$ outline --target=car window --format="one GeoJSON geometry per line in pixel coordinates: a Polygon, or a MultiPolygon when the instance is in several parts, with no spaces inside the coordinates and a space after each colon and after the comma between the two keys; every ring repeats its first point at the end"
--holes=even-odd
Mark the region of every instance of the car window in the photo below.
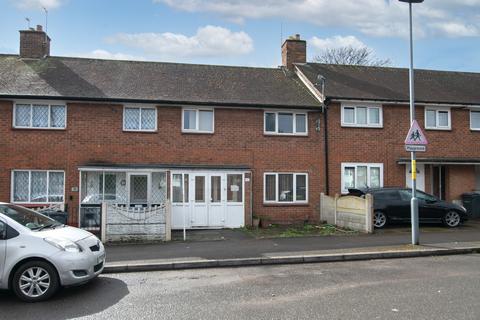
{"type": "Polygon", "coordinates": [[[433,196],[420,191],[417,191],[417,197],[422,200],[427,201],[437,201],[437,198],[433,196]]]}
{"type": "Polygon", "coordinates": [[[399,195],[397,190],[382,190],[384,191],[379,191],[374,193],[374,199],[387,200],[398,200],[400,199],[400,195],[399,195]]]}
{"type": "MultiPolygon", "coordinates": [[[[417,190],[416,195],[419,200],[428,201],[437,201],[437,198],[433,196],[417,190]]],[[[410,201],[412,195],[411,190],[399,190],[402,200],[406,201],[410,201]]]]}
{"type": "Polygon", "coordinates": [[[399,193],[402,201],[410,201],[412,196],[411,190],[399,190],[399,193]]]}
{"type": "Polygon", "coordinates": [[[0,222],[0,240],[4,240],[6,236],[6,224],[1,221],[0,222]]]}
{"type": "Polygon", "coordinates": [[[0,212],[13,220],[26,227],[32,230],[39,229],[46,226],[50,226],[56,224],[56,221],[48,217],[26,208],[14,205],[0,205],[0,212]]]}

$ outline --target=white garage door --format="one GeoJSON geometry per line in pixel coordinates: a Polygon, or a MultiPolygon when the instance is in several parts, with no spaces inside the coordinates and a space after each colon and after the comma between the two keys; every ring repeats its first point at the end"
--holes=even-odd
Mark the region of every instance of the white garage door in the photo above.
{"type": "Polygon", "coordinates": [[[192,171],[184,172],[172,172],[171,177],[172,213],[172,229],[190,228],[236,228],[244,226],[244,174],[236,172],[220,172],[214,171],[208,172],[192,171]]]}

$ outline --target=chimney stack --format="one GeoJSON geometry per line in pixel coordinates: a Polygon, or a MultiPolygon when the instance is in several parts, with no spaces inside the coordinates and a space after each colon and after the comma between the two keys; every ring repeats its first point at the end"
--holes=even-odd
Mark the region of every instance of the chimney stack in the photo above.
{"type": "Polygon", "coordinates": [[[288,69],[288,70],[293,71],[294,66],[292,65],[295,63],[306,63],[306,41],[301,39],[299,34],[294,35],[286,39],[282,46],[282,65],[288,69]]]}
{"type": "Polygon", "coordinates": [[[44,58],[50,55],[50,39],[47,34],[43,31],[43,27],[41,25],[37,25],[36,29],[31,28],[28,30],[20,30],[20,57],[22,58],[39,59],[44,58]]]}

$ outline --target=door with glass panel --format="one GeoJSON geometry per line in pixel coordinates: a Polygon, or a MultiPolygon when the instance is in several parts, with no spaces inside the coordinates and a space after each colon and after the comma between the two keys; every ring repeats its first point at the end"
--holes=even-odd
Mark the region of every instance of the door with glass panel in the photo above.
{"type": "Polygon", "coordinates": [[[140,174],[134,173],[136,174],[129,174],[129,180],[128,178],[129,188],[129,201],[130,205],[146,205],[149,203],[150,195],[149,193],[150,177],[148,174],[140,174]]]}
{"type": "Polygon", "coordinates": [[[189,192],[190,188],[189,173],[172,173],[171,183],[172,185],[172,228],[177,229],[190,228],[190,220],[191,208],[190,203],[189,192]]]}
{"type": "Polygon", "coordinates": [[[225,222],[225,174],[209,174],[209,193],[208,202],[209,200],[208,209],[208,222],[209,226],[214,227],[219,227],[224,226],[225,222]]]}
{"type": "Polygon", "coordinates": [[[190,195],[191,217],[191,226],[196,227],[205,227],[209,226],[208,213],[208,174],[191,174],[190,183],[190,189],[192,190],[192,194],[190,195]]]}

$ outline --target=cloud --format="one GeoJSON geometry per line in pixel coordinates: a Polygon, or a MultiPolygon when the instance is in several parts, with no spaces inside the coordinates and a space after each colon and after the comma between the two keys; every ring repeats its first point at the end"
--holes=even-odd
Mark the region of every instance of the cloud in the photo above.
{"type": "Polygon", "coordinates": [[[195,35],[191,36],[166,32],[168,33],[139,33],[133,34],[123,33],[117,34],[108,38],[107,42],[111,44],[119,44],[134,48],[142,49],[145,54],[154,56],[165,59],[184,57],[190,58],[195,57],[208,57],[229,56],[247,54],[253,51],[253,41],[247,33],[243,32],[233,32],[226,28],[215,26],[206,26],[198,29],[195,35]]]}
{"type": "Polygon", "coordinates": [[[451,22],[447,23],[435,23],[430,26],[435,29],[440,33],[445,35],[449,37],[469,37],[476,36],[480,34],[480,28],[476,26],[472,25],[466,25],[462,23],[458,22],[451,22]]]}
{"type": "Polygon", "coordinates": [[[135,60],[142,61],[146,60],[144,57],[132,55],[121,53],[112,53],[106,50],[101,49],[97,49],[87,53],[75,54],[72,56],[87,58],[103,59],[116,60],[135,60]]]}
{"type": "MultiPolygon", "coordinates": [[[[396,0],[267,0],[260,1],[254,0],[152,0],[182,11],[214,13],[227,20],[241,22],[247,19],[278,18],[293,21],[304,21],[318,26],[341,27],[349,27],[371,36],[387,37],[396,36],[404,37],[408,36],[408,6],[396,0]]],[[[414,5],[415,23],[415,31],[417,36],[451,36],[480,35],[480,26],[477,17],[479,13],[480,0],[436,0],[426,2],[422,4],[414,5]],[[448,25],[453,23],[457,25],[439,29],[438,24],[444,24],[448,25]],[[457,21],[455,17],[462,17],[462,21],[457,21]],[[461,31],[462,27],[469,32],[461,31]]]]}
{"type": "Polygon", "coordinates": [[[65,0],[13,0],[12,2],[20,9],[26,10],[35,9],[42,9],[43,7],[47,9],[54,9],[59,7],[65,3],[65,0]]]}
{"type": "Polygon", "coordinates": [[[325,38],[319,38],[315,36],[311,38],[308,42],[309,46],[311,46],[315,51],[319,51],[327,49],[334,49],[344,47],[363,48],[368,46],[354,36],[350,35],[351,36],[342,36],[338,35],[333,37],[325,38]]]}

